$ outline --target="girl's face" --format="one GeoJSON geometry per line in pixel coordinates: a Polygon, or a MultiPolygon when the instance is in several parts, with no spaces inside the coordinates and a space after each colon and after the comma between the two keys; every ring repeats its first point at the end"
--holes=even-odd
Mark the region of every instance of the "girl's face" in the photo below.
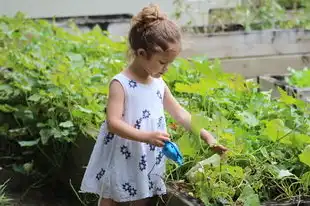
{"type": "Polygon", "coordinates": [[[144,58],[143,61],[143,66],[144,68],[152,77],[157,78],[161,77],[165,72],[167,72],[169,64],[173,62],[175,58],[179,55],[180,51],[180,44],[176,43],[172,44],[169,44],[169,48],[168,50],[164,52],[158,53],[153,54],[150,58],[144,58]]]}

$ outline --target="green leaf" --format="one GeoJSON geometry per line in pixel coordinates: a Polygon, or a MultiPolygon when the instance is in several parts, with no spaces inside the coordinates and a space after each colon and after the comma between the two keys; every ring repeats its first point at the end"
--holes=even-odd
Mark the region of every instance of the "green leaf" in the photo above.
{"type": "Polygon", "coordinates": [[[193,145],[189,138],[189,136],[184,134],[177,142],[177,143],[179,147],[182,152],[183,155],[193,156],[194,155],[198,152],[197,151],[192,145],[193,145]]]}
{"type": "Polygon", "coordinates": [[[305,134],[295,133],[293,133],[295,134],[291,136],[291,139],[292,145],[298,147],[298,148],[303,147],[307,144],[310,144],[310,136],[305,134]]]}
{"type": "Polygon", "coordinates": [[[290,132],[290,129],[286,127],[285,126],[283,120],[279,119],[274,119],[268,122],[267,121],[266,127],[263,131],[263,134],[267,136],[268,138],[274,142],[278,140],[280,138],[282,138],[290,132]]]}
{"type": "Polygon", "coordinates": [[[40,100],[41,96],[38,94],[34,94],[28,98],[29,101],[38,102],[40,100]]]}
{"type": "Polygon", "coordinates": [[[8,130],[10,138],[11,137],[20,137],[28,134],[27,129],[26,127],[22,128],[17,128],[8,130]]]}
{"type": "Polygon", "coordinates": [[[69,128],[74,126],[72,122],[73,121],[65,121],[67,122],[63,122],[58,125],[65,128],[69,128]]]}
{"type": "Polygon", "coordinates": [[[37,145],[39,143],[40,139],[39,138],[35,140],[23,141],[18,141],[19,145],[22,147],[31,147],[37,145]]]}
{"type": "Polygon", "coordinates": [[[18,111],[18,109],[7,104],[1,104],[0,107],[0,111],[3,112],[8,113],[16,111],[18,111]]]}
{"type": "Polygon", "coordinates": [[[198,114],[192,114],[191,123],[192,132],[197,136],[200,137],[200,133],[201,129],[205,128],[209,123],[209,120],[203,117],[202,115],[198,114]]]}
{"type": "Polygon", "coordinates": [[[234,179],[240,179],[244,178],[244,173],[242,168],[238,166],[223,165],[222,167],[218,167],[217,169],[227,173],[228,174],[232,176],[233,176],[234,179]]]}
{"type": "Polygon", "coordinates": [[[241,111],[243,112],[237,112],[239,118],[243,123],[248,125],[252,127],[254,127],[258,125],[259,123],[259,121],[254,114],[251,113],[246,111],[241,111]]]}
{"type": "Polygon", "coordinates": [[[23,165],[23,167],[26,173],[28,173],[28,174],[33,170],[34,162],[32,161],[33,162],[28,162],[23,165]]]}
{"type": "Polygon", "coordinates": [[[305,173],[304,173],[301,178],[301,182],[305,188],[309,188],[310,186],[310,171],[305,173]]]}
{"type": "Polygon", "coordinates": [[[302,162],[310,167],[310,157],[309,159],[310,155],[310,145],[306,146],[306,147],[300,155],[299,153],[299,158],[301,162],[302,162]]]}
{"type": "Polygon", "coordinates": [[[71,53],[67,53],[67,55],[71,61],[72,62],[72,66],[75,68],[81,68],[83,67],[85,62],[84,61],[83,56],[81,54],[71,53]]]}
{"type": "Polygon", "coordinates": [[[220,165],[221,159],[220,155],[216,154],[215,154],[210,157],[197,163],[196,164],[196,165],[189,170],[185,175],[190,179],[194,179],[195,176],[197,172],[203,172],[205,166],[215,167],[219,167],[220,165]]]}
{"type": "Polygon", "coordinates": [[[81,128],[83,132],[90,136],[91,137],[95,139],[96,139],[97,136],[99,132],[99,130],[96,126],[95,128],[95,125],[89,124],[85,126],[86,127],[81,128]]]}
{"type": "Polygon", "coordinates": [[[14,164],[13,165],[12,167],[14,171],[22,174],[27,174],[27,172],[24,167],[24,165],[20,165],[14,164]]]}
{"type": "Polygon", "coordinates": [[[295,104],[296,103],[296,99],[293,97],[288,95],[287,92],[282,89],[283,88],[278,87],[278,90],[280,94],[280,98],[279,99],[280,101],[289,105],[295,104]]]}
{"type": "Polygon", "coordinates": [[[43,145],[46,145],[49,139],[53,134],[51,129],[41,129],[39,133],[41,137],[41,141],[43,145]]]}
{"type": "Polygon", "coordinates": [[[81,111],[85,113],[89,113],[88,114],[92,113],[92,110],[87,109],[80,106],[81,105],[76,105],[77,108],[81,111]]]}
{"type": "Polygon", "coordinates": [[[237,200],[242,202],[244,206],[260,206],[260,203],[258,195],[256,194],[255,193],[251,186],[247,184],[243,189],[242,192],[237,200]]]}

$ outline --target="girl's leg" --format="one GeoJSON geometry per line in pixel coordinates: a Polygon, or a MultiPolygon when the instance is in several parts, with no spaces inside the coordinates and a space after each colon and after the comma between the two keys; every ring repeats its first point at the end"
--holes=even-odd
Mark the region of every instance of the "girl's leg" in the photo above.
{"type": "Polygon", "coordinates": [[[151,199],[149,198],[145,198],[147,199],[144,199],[132,202],[130,205],[131,206],[149,206],[150,204],[151,199]]]}
{"type": "Polygon", "coordinates": [[[117,204],[111,199],[101,199],[100,204],[100,206],[117,206],[117,204]]]}

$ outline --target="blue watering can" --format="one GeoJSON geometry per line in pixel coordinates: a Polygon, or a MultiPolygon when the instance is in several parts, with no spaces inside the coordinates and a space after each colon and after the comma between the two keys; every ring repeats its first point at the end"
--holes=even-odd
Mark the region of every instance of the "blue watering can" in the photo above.
{"type": "Polygon", "coordinates": [[[164,146],[162,150],[163,154],[168,158],[174,161],[179,165],[182,165],[183,163],[183,158],[181,153],[177,145],[174,143],[170,141],[166,141],[164,146]]]}

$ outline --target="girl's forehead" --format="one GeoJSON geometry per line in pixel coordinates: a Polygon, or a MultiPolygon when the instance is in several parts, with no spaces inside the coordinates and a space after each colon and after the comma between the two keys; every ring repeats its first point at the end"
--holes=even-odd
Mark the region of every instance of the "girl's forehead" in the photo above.
{"type": "Polygon", "coordinates": [[[176,58],[177,55],[178,57],[179,51],[169,50],[171,51],[166,51],[162,53],[161,58],[167,60],[167,61],[171,61],[176,58]]]}
{"type": "Polygon", "coordinates": [[[168,49],[166,51],[162,52],[159,54],[160,58],[168,60],[174,59],[180,52],[180,48],[179,44],[170,44],[168,49]]]}

